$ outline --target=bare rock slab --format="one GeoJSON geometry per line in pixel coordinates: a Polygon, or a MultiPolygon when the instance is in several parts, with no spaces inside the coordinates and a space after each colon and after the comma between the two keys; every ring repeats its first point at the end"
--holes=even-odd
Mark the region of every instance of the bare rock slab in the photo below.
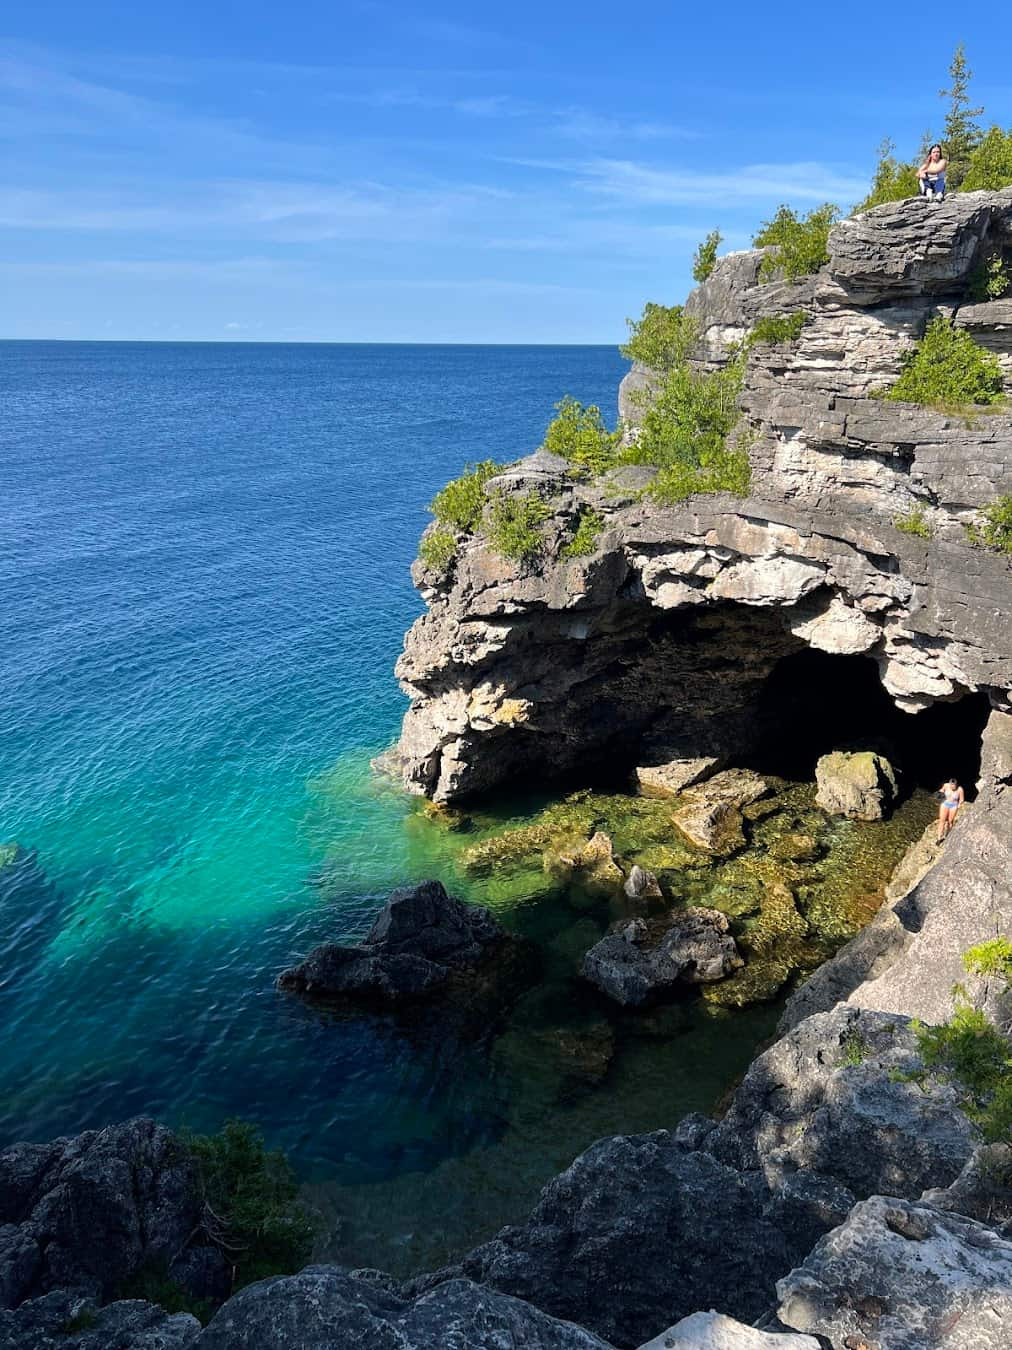
{"type": "Polygon", "coordinates": [[[718,769],[721,762],[717,757],[699,757],[695,758],[676,758],[660,764],[636,767],[635,775],[640,788],[656,795],[676,795],[685,789],[703,780],[718,769]]]}
{"type": "Polygon", "coordinates": [[[237,1350],[237,1346],[266,1350],[336,1350],[339,1346],[399,1350],[435,1350],[439,1346],[458,1350],[488,1350],[492,1347],[522,1346],[526,1350],[612,1350],[605,1341],[580,1327],[553,1317],[520,1300],[461,1279],[450,1280],[414,1300],[404,1300],[382,1285],[333,1266],[312,1266],[294,1276],[262,1281],[241,1291],[224,1305],[196,1342],[195,1350],[237,1350]]]}
{"type": "Polygon", "coordinates": [[[812,1337],[802,1334],[765,1332],[743,1324],[721,1313],[711,1311],[692,1314],[643,1346],[638,1350],[820,1350],[819,1342],[812,1337]]]}
{"type": "Polygon", "coordinates": [[[802,1265],[777,1283],[780,1320],[787,1326],[823,1337],[836,1350],[863,1344],[882,1350],[1007,1350],[1012,1322],[1012,1244],[981,1223],[925,1205],[875,1195],[854,1208],[845,1223],[822,1238],[802,1265]]]}
{"type": "Polygon", "coordinates": [[[881,820],[888,812],[896,798],[897,784],[895,772],[886,757],[871,751],[835,751],[821,757],[816,766],[817,804],[830,814],[866,821],[881,820]]]}

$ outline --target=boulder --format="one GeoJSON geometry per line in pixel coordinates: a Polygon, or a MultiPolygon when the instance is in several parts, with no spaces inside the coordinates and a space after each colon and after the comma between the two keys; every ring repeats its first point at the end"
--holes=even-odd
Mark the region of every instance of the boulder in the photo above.
{"type": "Polygon", "coordinates": [[[885,757],[871,751],[850,752],[835,751],[821,757],[816,766],[817,804],[828,813],[866,821],[883,819],[896,799],[897,783],[895,772],[885,757]]]}
{"type": "Polygon", "coordinates": [[[880,1350],[932,1350],[933,1346],[967,1350],[1007,1350],[1012,1322],[1012,1244],[981,1223],[924,1204],[875,1195],[854,1208],[845,1223],[822,1238],[801,1266],[778,1282],[779,1318],[788,1327],[822,1337],[835,1350],[865,1345],[880,1350]]]}
{"type": "Polygon", "coordinates": [[[699,783],[718,769],[721,762],[717,757],[700,757],[696,758],[676,758],[665,763],[636,767],[635,777],[641,789],[657,795],[676,795],[692,785],[699,783]]]}
{"type": "Polygon", "coordinates": [[[24,1303],[14,1311],[0,1311],[0,1344],[7,1350],[191,1350],[201,1331],[200,1321],[188,1313],[169,1314],[159,1306],[139,1300],[117,1301],[101,1307],[79,1292],[58,1290],[24,1303]]]}
{"type": "Polygon", "coordinates": [[[669,925],[658,943],[650,945],[650,927],[642,921],[636,921],[605,937],[585,955],[582,970],[584,977],[612,999],[625,1007],[640,1007],[657,1001],[684,985],[704,983],[722,979],[743,964],[725,915],[716,910],[694,907],[670,912],[669,925]]]}
{"type": "Polygon", "coordinates": [[[522,1347],[526,1350],[611,1350],[603,1340],[576,1325],[555,1318],[519,1300],[462,1279],[453,1279],[414,1299],[403,1299],[382,1283],[333,1266],[311,1266],[294,1276],[264,1280],[239,1292],[224,1305],[196,1341],[196,1350],[237,1350],[237,1346],[260,1350],[332,1350],[355,1347],[397,1350],[434,1350],[441,1346],[457,1350],[489,1350],[493,1347],[522,1347]]]}
{"type": "Polygon", "coordinates": [[[767,782],[751,770],[729,769],[682,793],[677,802],[673,815],[675,825],[691,844],[707,852],[719,855],[731,853],[745,845],[741,809],[758,800],[769,791],[767,782]]]}
{"type": "Polygon", "coordinates": [[[629,899],[641,899],[662,898],[662,892],[655,874],[635,864],[631,870],[623,887],[624,892],[629,899]]]}
{"type": "Polygon", "coordinates": [[[747,1326],[723,1314],[713,1311],[694,1313],[641,1347],[640,1350],[820,1350],[819,1343],[813,1337],[791,1333],[771,1333],[747,1326]]]}
{"type": "Polygon", "coordinates": [[[433,881],[393,892],[363,942],[355,946],[327,943],[313,950],[303,961],[281,973],[276,983],[282,990],[323,998],[400,1003],[426,996],[478,973],[511,940],[488,910],[450,897],[439,882],[433,881]]]}
{"type": "Polygon", "coordinates": [[[686,1149],[664,1130],[650,1134],[607,1138],[593,1145],[547,1185],[526,1224],[507,1228],[463,1259],[462,1270],[471,1279],[530,1302],[556,1317],[572,1319],[620,1348],[638,1346],[665,1326],[719,1299],[735,1317],[752,1321],[770,1305],[773,1283],[804,1251],[794,1251],[779,1224],[766,1213],[767,1190],[705,1153],[686,1149]]]}
{"type": "MultiPolygon", "coordinates": [[[[15,1144],[0,1154],[0,1291],[8,1308],[56,1288],[73,1286],[104,1299],[146,1266],[168,1269],[171,1276],[186,1284],[185,1257],[198,1227],[200,1208],[193,1164],[172,1133],[149,1119],[139,1118],[126,1123],[45,1144],[15,1144]]],[[[227,1271],[217,1251],[208,1247],[209,1258],[216,1264],[222,1294],[227,1288],[227,1271]]]]}
{"type": "Polygon", "coordinates": [[[725,1163],[746,1170],[759,1168],[774,1189],[803,1175],[819,1175],[863,1198],[878,1192],[916,1199],[929,1186],[949,1186],[961,1172],[977,1145],[976,1133],[961,1109],[959,1096],[949,1084],[930,1078],[919,1084],[905,1077],[922,1069],[910,1020],[896,1015],[840,1007],[807,1018],[755,1060],[734,1094],[730,1109],[702,1145],[725,1163]]]}

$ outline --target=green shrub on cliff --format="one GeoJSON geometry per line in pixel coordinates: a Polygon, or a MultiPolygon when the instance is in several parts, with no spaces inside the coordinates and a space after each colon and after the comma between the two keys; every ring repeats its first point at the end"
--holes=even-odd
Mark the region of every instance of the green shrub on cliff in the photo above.
{"type": "MultiPolygon", "coordinates": [[[[926,1068],[943,1074],[963,1090],[965,1111],[989,1142],[1012,1143],[1012,1048],[983,1012],[971,1003],[964,988],[957,984],[954,988],[954,1013],[948,1021],[937,1026],[915,1025],[919,1052],[926,1068]]],[[[1000,937],[975,946],[964,954],[963,961],[968,972],[1002,981],[1007,995],[1012,982],[1012,941],[1000,937]]]]}
{"type": "Polygon", "coordinates": [[[984,506],[978,513],[980,518],[976,524],[967,527],[967,533],[972,543],[1012,555],[1012,495],[1005,495],[984,506]]]}
{"type": "Polygon", "coordinates": [[[705,282],[712,273],[716,262],[718,248],[722,240],[722,236],[718,230],[712,230],[705,238],[697,248],[694,256],[692,272],[694,279],[699,283],[705,282]]]}
{"type": "Polygon", "coordinates": [[[1000,364],[996,356],[977,345],[966,330],[954,327],[944,316],[938,316],[928,327],[921,342],[903,358],[902,374],[885,396],[890,400],[946,407],[995,404],[1003,397],[1003,378],[1000,364]]]}
{"type": "Polygon", "coordinates": [[[968,298],[976,302],[984,302],[1001,298],[1012,288],[1012,280],[1001,252],[997,250],[979,264],[971,275],[967,289],[968,298]]]}
{"type": "Polygon", "coordinates": [[[775,251],[765,255],[760,265],[760,280],[772,280],[779,272],[787,279],[794,280],[818,271],[828,260],[828,237],[831,227],[839,218],[839,208],[827,202],[802,217],[786,205],[781,205],[773,217],[762,224],[753,241],[755,247],[773,247],[775,251]]]}
{"type": "Polygon", "coordinates": [[[663,374],[683,364],[691,355],[699,339],[699,324],[679,305],[668,307],[648,301],[639,320],[626,320],[630,330],[629,340],[620,348],[622,356],[663,374]]]}
{"type": "Polygon", "coordinates": [[[437,524],[425,534],[420,542],[418,556],[427,566],[437,571],[445,571],[456,554],[456,537],[452,530],[437,524]]]}
{"type": "Polygon", "coordinates": [[[487,481],[502,470],[503,466],[492,460],[487,460],[466,466],[464,474],[449,483],[436,494],[429,506],[439,525],[471,534],[479,526],[485,505],[487,481]]]}
{"type": "Polygon", "coordinates": [[[567,394],[555,407],[557,414],[546,430],[543,441],[544,448],[596,474],[604,471],[613,464],[621,433],[609,431],[604,423],[600,410],[596,405],[585,406],[567,394]]]}
{"type": "Polygon", "coordinates": [[[966,174],[960,186],[960,191],[966,192],[984,189],[989,190],[999,190],[1012,184],[1012,128],[1005,131],[995,124],[989,130],[970,157],[966,174]]]}
{"type": "Polygon", "coordinates": [[[773,345],[783,344],[797,339],[808,320],[808,315],[803,311],[797,311],[789,314],[763,316],[755,323],[747,336],[750,343],[763,343],[773,345]]]}
{"type": "Polygon", "coordinates": [[[681,500],[695,492],[727,491],[741,494],[748,491],[749,473],[747,449],[728,442],[738,417],[738,401],[744,376],[745,352],[739,348],[722,368],[711,372],[697,371],[684,362],[669,372],[655,400],[644,415],[638,439],[626,452],[625,461],[656,466],[660,471],[650,489],[652,495],[666,504],[681,500]]]}
{"type": "Polygon", "coordinates": [[[598,538],[604,526],[603,516],[591,507],[583,506],[580,510],[575,529],[571,537],[561,550],[561,556],[565,559],[572,559],[588,556],[595,551],[598,538]]]}
{"type": "Polygon", "coordinates": [[[297,1185],[291,1168],[282,1152],[268,1151],[259,1132],[249,1123],[229,1119],[217,1135],[184,1134],[181,1141],[196,1163],[199,1191],[203,1206],[201,1224],[203,1235],[218,1247],[235,1270],[234,1289],[273,1275],[295,1273],[310,1259],[315,1225],[297,1199],[297,1185]]]}
{"type": "Polygon", "coordinates": [[[932,530],[922,506],[914,506],[907,514],[895,517],[893,521],[894,527],[901,532],[913,536],[929,540],[932,536],[932,530]]]}
{"type": "Polygon", "coordinates": [[[887,138],[879,148],[879,160],[869,192],[865,199],[854,208],[853,215],[883,204],[918,195],[917,164],[898,161],[894,156],[895,144],[887,138]]]}
{"type": "Polygon", "coordinates": [[[530,561],[542,551],[544,541],[540,527],[551,515],[550,508],[536,491],[521,494],[498,491],[490,495],[485,522],[486,535],[492,548],[502,556],[515,561],[530,561]]]}

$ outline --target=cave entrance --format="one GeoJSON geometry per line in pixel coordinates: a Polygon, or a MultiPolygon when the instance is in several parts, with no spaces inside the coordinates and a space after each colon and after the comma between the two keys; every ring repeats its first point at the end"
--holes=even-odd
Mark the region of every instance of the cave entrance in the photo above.
{"type": "Polygon", "coordinates": [[[955,776],[971,799],[980,768],[981,738],[990,710],[985,694],[968,694],[957,701],[937,703],[916,715],[898,709],[880,682],[877,664],[868,657],[833,655],[807,648],[780,658],[760,690],[756,711],[756,740],[746,760],[748,766],[795,780],[813,780],[818,757],[837,749],[873,749],[883,753],[902,773],[905,790],[921,787],[933,791],[949,776],[955,776]]]}

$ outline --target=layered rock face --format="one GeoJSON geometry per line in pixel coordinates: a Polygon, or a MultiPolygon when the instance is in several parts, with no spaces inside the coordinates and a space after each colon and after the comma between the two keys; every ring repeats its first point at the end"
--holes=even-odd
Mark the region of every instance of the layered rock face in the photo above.
{"type": "MultiPolygon", "coordinates": [[[[415,579],[430,609],[408,636],[397,673],[412,700],[399,746],[406,786],[442,801],[477,793],[523,771],[560,772],[600,759],[644,763],[643,749],[666,751],[655,760],[719,755],[748,746],[758,692],[779,658],[804,648],[873,658],[892,701],[908,712],[979,690],[1006,709],[1012,684],[1012,582],[1007,557],[969,545],[964,528],[983,504],[1012,491],[1012,418],[1005,412],[968,417],[872,398],[898,378],[904,356],[937,314],[948,315],[1001,355],[1012,388],[1012,329],[1002,306],[965,303],[970,275],[990,248],[1012,246],[1012,191],[956,195],[938,207],[918,200],[897,203],[841,223],[832,231],[828,267],[802,283],[758,282],[760,252],[727,256],[687,303],[701,325],[700,363],[714,366],[760,317],[804,311],[808,320],[796,341],[752,348],[741,403],[751,447],[752,494],[747,500],[712,494],[667,509],[639,496],[653,470],[625,467],[593,483],[575,482],[565,461],[541,452],[506,471],[495,483],[505,492],[537,491],[552,508],[543,559],[528,567],[501,559],[478,534],[444,574],[416,564],[415,579]],[[581,508],[598,511],[605,523],[592,556],[565,561],[559,548],[581,508]],[[931,539],[903,534],[893,523],[915,508],[924,513],[931,539]]],[[[635,367],[623,384],[620,407],[632,435],[654,377],[635,367]]]]}

